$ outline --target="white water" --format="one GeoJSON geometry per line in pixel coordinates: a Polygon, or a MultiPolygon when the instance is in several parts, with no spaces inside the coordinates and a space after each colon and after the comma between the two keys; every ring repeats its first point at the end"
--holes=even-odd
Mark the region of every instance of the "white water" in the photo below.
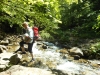
{"type": "Polygon", "coordinates": [[[58,50],[58,47],[54,46],[52,48],[50,47],[51,48],[44,50],[46,51],[39,50],[35,47],[36,45],[36,43],[33,47],[33,53],[35,57],[36,58],[40,57],[44,59],[45,59],[45,63],[46,61],[50,61],[58,63],[56,67],[56,69],[69,73],[67,72],[70,72],[74,74],[80,74],[80,72],[85,73],[87,73],[82,75],[88,75],[89,72],[90,74],[91,75],[100,75],[96,73],[99,72],[100,72],[100,69],[96,69],[92,68],[89,64],[85,65],[87,64],[81,64],[70,61],[69,61],[66,59],[62,59],[59,52],[58,54],[56,51],[57,48],[58,50]]]}

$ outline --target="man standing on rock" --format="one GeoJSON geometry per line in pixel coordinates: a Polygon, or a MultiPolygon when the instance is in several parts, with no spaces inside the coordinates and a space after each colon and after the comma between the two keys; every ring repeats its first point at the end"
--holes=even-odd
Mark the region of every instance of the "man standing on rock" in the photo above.
{"type": "Polygon", "coordinates": [[[31,61],[34,61],[33,55],[32,48],[34,41],[33,36],[34,38],[34,32],[30,26],[29,28],[28,22],[24,22],[22,25],[26,32],[24,35],[25,37],[25,39],[20,42],[20,47],[22,51],[21,55],[22,54],[26,54],[24,46],[24,44],[28,44],[28,51],[30,52],[32,59],[31,61]]]}

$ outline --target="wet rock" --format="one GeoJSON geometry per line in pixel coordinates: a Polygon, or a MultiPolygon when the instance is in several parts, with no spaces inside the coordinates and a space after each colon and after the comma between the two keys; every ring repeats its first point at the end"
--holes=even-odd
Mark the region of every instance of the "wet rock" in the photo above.
{"type": "Polygon", "coordinates": [[[88,61],[89,60],[83,59],[79,59],[79,61],[77,62],[82,63],[90,63],[88,64],[92,63],[88,61]]]}
{"type": "Polygon", "coordinates": [[[1,45],[8,45],[9,44],[9,40],[7,39],[3,40],[0,42],[1,45]]]}
{"type": "Polygon", "coordinates": [[[10,61],[9,60],[12,55],[13,57],[13,54],[11,53],[6,53],[8,52],[4,53],[1,53],[0,56],[0,72],[1,72],[8,67],[8,65],[10,61]]]}
{"type": "Polygon", "coordinates": [[[77,47],[74,47],[69,50],[69,54],[72,56],[76,56],[75,55],[82,57],[80,56],[83,56],[83,53],[81,49],[77,47]]]}
{"type": "Polygon", "coordinates": [[[21,58],[22,58],[22,56],[18,54],[14,54],[16,55],[11,56],[9,60],[10,61],[9,64],[15,65],[19,63],[21,58]]]}
{"type": "Polygon", "coordinates": [[[36,59],[34,63],[34,67],[37,67],[42,69],[46,68],[44,69],[48,69],[48,66],[42,61],[40,60],[42,59],[36,59]]]}
{"type": "Polygon", "coordinates": [[[0,53],[6,52],[8,50],[6,46],[2,45],[0,45],[0,53]]]}
{"type": "Polygon", "coordinates": [[[52,72],[57,75],[68,75],[68,74],[63,72],[63,71],[55,69],[51,69],[52,72]]]}
{"type": "Polygon", "coordinates": [[[67,49],[63,48],[65,49],[61,49],[60,52],[60,53],[64,54],[68,54],[69,53],[67,49]]]}
{"type": "Polygon", "coordinates": [[[42,43],[48,46],[54,46],[54,44],[52,43],[46,42],[44,42],[42,43]]]}
{"type": "Polygon", "coordinates": [[[81,59],[80,58],[80,56],[78,55],[73,55],[74,59],[75,60],[81,59]]]}
{"type": "MultiPolygon", "coordinates": [[[[20,46],[18,45],[8,45],[7,47],[8,51],[6,52],[13,52],[17,53],[19,50],[20,46]]],[[[20,51],[21,51],[21,50],[20,49],[20,51]]]]}
{"type": "Polygon", "coordinates": [[[43,49],[47,49],[48,47],[45,45],[42,46],[43,49]]]}

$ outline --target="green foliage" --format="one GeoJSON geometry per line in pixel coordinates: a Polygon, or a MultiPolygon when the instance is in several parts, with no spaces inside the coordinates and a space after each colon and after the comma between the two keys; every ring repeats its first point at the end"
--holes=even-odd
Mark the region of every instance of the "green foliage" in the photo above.
{"type": "Polygon", "coordinates": [[[40,32],[41,36],[44,40],[51,41],[52,40],[53,42],[54,38],[49,34],[51,33],[45,32],[44,30],[40,32]]]}
{"type": "Polygon", "coordinates": [[[74,36],[83,37],[92,37],[88,35],[92,33],[100,35],[99,34],[98,30],[99,32],[100,24],[99,26],[100,19],[99,6],[95,11],[94,8],[96,8],[98,5],[98,3],[96,7],[96,5],[94,5],[100,1],[98,0],[95,1],[91,0],[58,0],[1,0],[0,3],[0,23],[6,27],[9,25],[9,27],[15,27],[13,26],[17,25],[17,29],[16,27],[17,32],[20,32],[21,30],[21,26],[22,22],[27,21],[30,23],[30,26],[36,25],[38,26],[41,33],[44,38],[48,39],[52,38],[53,40],[53,37],[57,36],[57,39],[67,41],[66,38],[68,39],[68,36],[66,36],[67,31],[70,29],[73,35],[74,36]],[[59,24],[59,28],[58,26],[59,24]]]}
{"type": "Polygon", "coordinates": [[[100,0],[89,0],[92,5],[91,8],[94,12],[95,11],[99,12],[100,8],[99,3],[100,5],[100,0]]]}
{"type": "Polygon", "coordinates": [[[47,31],[47,32],[49,31],[50,33],[49,28],[50,30],[52,25],[54,27],[51,29],[53,29],[57,28],[57,24],[59,21],[58,19],[60,18],[58,17],[60,14],[55,13],[58,12],[58,5],[54,6],[55,5],[54,3],[58,4],[57,3],[56,1],[52,1],[48,2],[49,1],[35,0],[23,0],[25,1],[21,0],[16,0],[18,1],[14,0],[9,1],[7,0],[2,0],[4,1],[0,1],[1,6],[0,7],[2,7],[0,11],[0,13],[2,13],[0,18],[0,22],[3,23],[5,22],[9,24],[10,27],[14,27],[12,26],[15,25],[15,24],[20,26],[21,27],[22,22],[27,21],[29,21],[31,26],[36,25],[41,29],[47,31]]]}
{"type": "Polygon", "coordinates": [[[91,54],[98,55],[100,55],[100,42],[98,42],[96,43],[91,45],[90,50],[91,54]]]}
{"type": "Polygon", "coordinates": [[[100,15],[98,15],[97,18],[96,22],[92,28],[96,31],[99,29],[100,29],[100,15]]]}

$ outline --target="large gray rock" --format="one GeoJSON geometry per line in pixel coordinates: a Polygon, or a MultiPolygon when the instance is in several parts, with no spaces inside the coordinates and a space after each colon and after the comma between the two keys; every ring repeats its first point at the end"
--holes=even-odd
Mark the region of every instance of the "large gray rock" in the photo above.
{"type": "Polygon", "coordinates": [[[76,59],[76,57],[79,58],[84,55],[83,54],[83,53],[81,49],[77,47],[74,47],[70,49],[69,53],[70,55],[75,57],[76,59]]]}
{"type": "Polygon", "coordinates": [[[13,66],[9,69],[6,71],[0,73],[0,75],[54,75],[56,74],[52,74],[52,72],[44,70],[45,69],[34,68],[30,67],[26,67],[18,65],[15,65],[13,66]]]}
{"type": "Polygon", "coordinates": [[[22,57],[22,56],[18,54],[15,54],[7,52],[5,53],[1,53],[0,56],[0,72],[1,72],[8,67],[9,67],[9,64],[15,65],[19,62],[22,57]]]}
{"type": "Polygon", "coordinates": [[[2,71],[8,66],[9,60],[10,57],[14,55],[11,53],[1,53],[0,56],[0,73],[2,71]]]}

